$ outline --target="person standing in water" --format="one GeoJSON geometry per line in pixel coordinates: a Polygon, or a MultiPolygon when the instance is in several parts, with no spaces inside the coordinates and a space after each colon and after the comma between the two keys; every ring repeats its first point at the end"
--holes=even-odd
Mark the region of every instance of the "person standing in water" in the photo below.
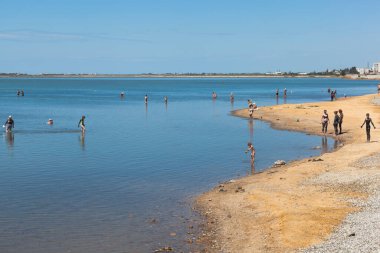
{"type": "Polygon", "coordinates": [[[328,110],[324,110],[324,112],[321,119],[322,129],[322,133],[326,134],[327,133],[327,129],[329,121],[329,117],[327,111],[328,110]]]}
{"type": "Polygon", "coordinates": [[[82,127],[81,128],[82,133],[84,133],[86,129],[85,126],[85,116],[83,115],[78,124],[78,127],[82,127]]]}
{"type": "Polygon", "coordinates": [[[366,127],[367,141],[368,142],[370,142],[370,135],[371,123],[375,130],[376,128],[371,118],[370,119],[370,114],[368,113],[366,113],[366,117],[362,125],[361,124],[361,129],[365,123],[366,127]]]}
{"type": "Polygon", "coordinates": [[[333,125],[334,127],[335,135],[338,135],[339,134],[338,127],[340,122],[340,118],[338,114],[338,111],[334,111],[334,118],[333,125]]]}
{"type": "Polygon", "coordinates": [[[164,103],[167,104],[168,102],[168,97],[166,96],[164,96],[164,103]]]}
{"type": "Polygon", "coordinates": [[[250,142],[248,142],[248,147],[246,151],[244,152],[246,153],[250,152],[251,161],[251,165],[254,166],[255,156],[255,149],[252,143],[250,142]]]}
{"type": "Polygon", "coordinates": [[[12,132],[12,128],[14,128],[14,121],[12,117],[13,116],[9,116],[5,123],[4,124],[5,129],[6,133],[12,132]]]}
{"type": "Polygon", "coordinates": [[[339,126],[339,134],[342,134],[342,129],[343,117],[344,117],[342,109],[339,109],[338,113],[339,111],[339,119],[340,117],[339,126]]]}
{"type": "Polygon", "coordinates": [[[276,98],[278,98],[279,94],[279,89],[277,87],[276,92],[276,98]]]}
{"type": "Polygon", "coordinates": [[[288,97],[287,96],[287,89],[285,87],[284,92],[284,98],[288,97]]]}
{"type": "Polygon", "coordinates": [[[148,95],[146,94],[144,98],[144,101],[146,105],[148,102],[148,95]]]}
{"type": "Polygon", "coordinates": [[[230,94],[230,102],[233,103],[234,101],[234,95],[232,91],[230,94]]]}

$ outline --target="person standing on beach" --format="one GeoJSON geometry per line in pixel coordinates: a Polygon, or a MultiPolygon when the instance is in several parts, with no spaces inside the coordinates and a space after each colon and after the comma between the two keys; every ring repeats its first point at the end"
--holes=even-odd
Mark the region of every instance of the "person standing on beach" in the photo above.
{"type": "Polygon", "coordinates": [[[333,125],[334,127],[335,135],[338,135],[339,134],[338,127],[340,122],[340,118],[338,114],[338,111],[334,111],[334,118],[333,125]]]}
{"type": "Polygon", "coordinates": [[[361,129],[365,123],[366,127],[367,141],[368,142],[370,142],[370,135],[371,123],[375,130],[376,128],[371,118],[370,119],[370,114],[368,113],[366,113],[366,117],[362,125],[361,124],[361,129]]]}
{"type": "Polygon", "coordinates": [[[14,121],[12,117],[13,116],[9,116],[5,123],[4,124],[5,129],[6,133],[8,133],[12,131],[12,128],[14,128],[14,121]]]}
{"type": "Polygon", "coordinates": [[[78,127],[82,127],[81,128],[82,133],[84,133],[86,129],[85,126],[85,121],[84,123],[85,119],[85,116],[83,115],[78,124],[78,127]]]}
{"type": "Polygon", "coordinates": [[[339,109],[339,119],[340,117],[339,126],[339,134],[342,134],[342,129],[343,117],[344,117],[342,109],[339,109]]]}
{"type": "Polygon", "coordinates": [[[324,112],[321,119],[322,127],[322,133],[326,134],[327,133],[327,129],[329,121],[329,117],[327,111],[328,110],[324,110],[324,112]]]}
{"type": "Polygon", "coordinates": [[[147,93],[144,98],[144,101],[146,105],[148,102],[148,98],[147,93]]]}

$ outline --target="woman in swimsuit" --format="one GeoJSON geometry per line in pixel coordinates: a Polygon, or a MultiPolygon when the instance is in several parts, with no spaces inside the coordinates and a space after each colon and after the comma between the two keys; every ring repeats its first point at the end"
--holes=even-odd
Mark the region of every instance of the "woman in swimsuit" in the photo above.
{"type": "Polygon", "coordinates": [[[326,134],[327,133],[327,129],[329,121],[329,117],[327,113],[327,110],[324,110],[324,114],[323,114],[321,119],[322,129],[322,133],[326,134]]]}

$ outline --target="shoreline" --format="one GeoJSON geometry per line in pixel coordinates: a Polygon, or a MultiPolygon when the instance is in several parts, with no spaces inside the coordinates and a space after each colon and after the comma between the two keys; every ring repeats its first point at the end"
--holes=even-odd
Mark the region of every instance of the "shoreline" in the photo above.
{"type": "MultiPolygon", "coordinates": [[[[329,125],[328,137],[334,137],[344,144],[332,152],[315,157],[316,161],[308,158],[292,162],[279,168],[271,168],[260,173],[224,183],[207,192],[200,195],[196,200],[196,206],[203,214],[207,221],[210,252],[296,252],[300,250],[305,250],[315,245],[323,243],[334,232],[339,231],[341,223],[351,214],[360,213],[362,207],[351,204],[357,202],[365,202],[372,194],[369,188],[376,188],[370,180],[378,176],[373,169],[375,165],[365,169],[355,165],[359,160],[367,158],[371,160],[374,153],[380,152],[380,142],[365,143],[365,129],[360,128],[366,112],[370,113],[376,126],[380,111],[379,106],[373,104],[373,100],[377,95],[371,94],[334,101],[298,104],[291,104],[263,107],[254,112],[254,118],[269,122],[273,128],[278,129],[302,132],[315,135],[321,135],[320,117],[323,109],[327,109],[331,120],[334,110],[343,109],[344,114],[343,129],[343,135],[332,136],[332,124],[329,125]],[[358,184],[362,179],[367,183],[358,184]],[[347,179],[342,181],[336,179],[347,178],[347,179]],[[363,179],[363,173],[367,176],[363,179]]],[[[232,111],[231,115],[248,118],[248,109],[232,111]]],[[[377,140],[380,136],[377,132],[372,130],[372,140],[377,140]]]]}
{"type": "Polygon", "coordinates": [[[249,78],[298,78],[302,79],[303,78],[307,79],[320,78],[326,79],[333,78],[340,79],[355,80],[354,79],[331,75],[326,76],[314,75],[280,75],[248,74],[203,74],[188,74],[190,75],[182,74],[38,74],[34,75],[24,74],[0,74],[0,78],[7,79],[41,79],[58,78],[87,79],[91,79],[124,78],[174,78],[197,78],[201,79],[214,78],[220,79],[225,78],[227,79],[232,78],[242,78],[240,79],[249,78]]]}

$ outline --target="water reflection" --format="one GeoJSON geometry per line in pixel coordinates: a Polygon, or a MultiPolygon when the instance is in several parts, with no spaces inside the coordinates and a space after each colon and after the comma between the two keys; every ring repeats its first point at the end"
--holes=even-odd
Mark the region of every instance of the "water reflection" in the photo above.
{"type": "Polygon", "coordinates": [[[254,128],[254,123],[253,119],[249,119],[248,121],[249,133],[250,138],[249,136],[249,142],[251,142],[252,144],[253,140],[254,128]]]}
{"type": "Polygon", "coordinates": [[[83,151],[85,151],[85,134],[83,131],[79,137],[80,146],[83,151]]]}
{"type": "Polygon", "coordinates": [[[322,139],[321,149],[321,153],[323,154],[328,152],[328,141],[326,136],[323,136],[322,139]]]}
{"type": "Polygon", "coordinates": [[[4,134],[4,136],[6,143],[8,149],[11,150],[13,149],[14,143],[14,136],[13,132],[8,132],[4,134]]]}

